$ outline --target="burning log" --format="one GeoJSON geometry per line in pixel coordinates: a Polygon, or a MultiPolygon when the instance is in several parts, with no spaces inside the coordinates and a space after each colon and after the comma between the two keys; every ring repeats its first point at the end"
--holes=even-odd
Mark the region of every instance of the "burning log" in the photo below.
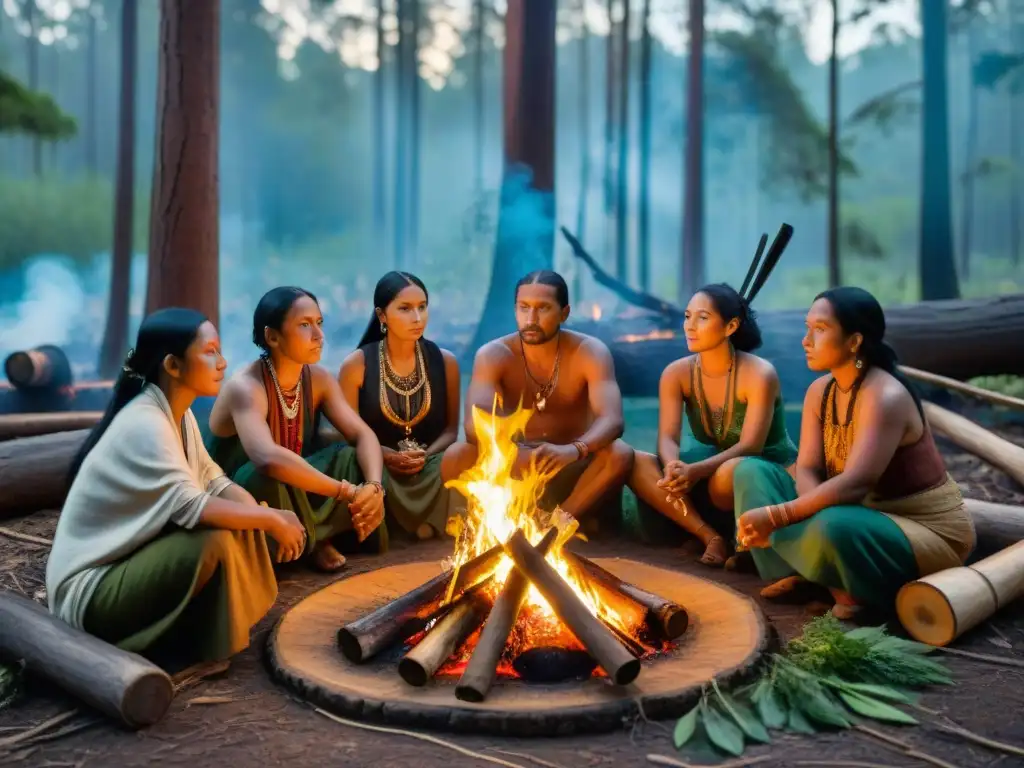
{"type": "MultiPolygon", "coordinates": [[[[456,689],[456,698],[476,703],[483,701],[495,678],[498,663],[510,633],[518,617],[530,582],[518,568],[510,572],[499,596],[495,602],[476,646],[456,689]]],[[[558,528],[551,528],[536,547],[537,554],[544,558],[558,535],[558,528]]]]}
{"type": "Polygon", "coordinates": [[[363,663],[383,649],[398,640],[407,638],[419,631],[438,613],[453,577],[455,581],[454,593],[458,594],[480,583],[490,575],[501,559],[502,547],[497,545],[462,566],[456,575],[454,569],[442,573],[415,589],[339,629],[337,637],[339,646],[346,658],[355,663],[363,663]]]}
{"type": "Polygon", "coordinates": [[[566,626],[587,649],[616,685],[625,685],[635,680],[640,671],[640,661],[629,652],[606,626],[587,609],[570,587],[552,566],[547,563],[543,555],[533,548],[521,531],[516,531],[505,545],[505,550],[516,566],[539,590],[566,626]]]}
{"type": "Polygon", "coordinates": [[[400,661],[398,667],[399,674],[408,684],[419,687],[425,685],[462,642],[479,627],[486,617],[489,602],[481,590],[475,590],[471,593],[464,594],[427,635],[410,651],[400,661]]]}
{"type": "Polygon", "coordinates": [[[688,614],[686,609],[664,598],[641,589],[620,579],[582,555],[566,551],[565,556],[576,569],[592,581],[618,593],[628,598],[646,609],[646,620],[649,627],[664,640],[673,640],[683,635],[688,627],[688,614]]]}

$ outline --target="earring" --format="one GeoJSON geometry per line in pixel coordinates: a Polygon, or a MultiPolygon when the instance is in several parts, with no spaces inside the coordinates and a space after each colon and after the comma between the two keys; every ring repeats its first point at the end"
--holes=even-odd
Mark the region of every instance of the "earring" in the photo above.
{"type": "Polygon", "coordinates": [[[855,368],[859,370],[863,368],[863,361],[859,358],[857,358],[855,362],[855,368]]]}
{"type": "Polygon", "coordinates": [[[386,334],[387,332],[387,326],[385,322],[384,321],[380,321],[380,330],[382,334],[386,334]]]}

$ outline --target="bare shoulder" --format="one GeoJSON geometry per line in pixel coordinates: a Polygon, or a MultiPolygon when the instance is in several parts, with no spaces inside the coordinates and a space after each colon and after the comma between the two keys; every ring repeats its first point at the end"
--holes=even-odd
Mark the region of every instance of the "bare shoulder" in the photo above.
{"type": "Polygon", "coordinates": [[[231,410],[266,409],[267,405],[266,393],[262,381],[258,376],[256,364],[248,364],[229,378],[222,387],[221,395],[228,406],[231,410]]]}
{"type": "Polygon", "coordinates": [[[478,349],[474,357],[474,368],[481,367],[490,370],[499,370],[516,358],[511,346],[511,340],[518,334],[511,334],[504,337],[487,342],[478,349]]]}
{"type": "Polygon", "coordinates": [[[663,381],[676,381],[681,383],[687,379],[692,365],[693,355],[677,359],[668,364],[663,371],[661,377],[663,381]]]}
{"type": "Polygon", "coordinates": [[[770,361],[756,355],[740,352],[738,358],[740,375],[752,383],[770,384],[777,383],[779,379],[776,368],[770,361]]]}
{"type": "Polygon", "coordinates": [[[824,394],[825,388],[828,382],[831,378],[831,374],[826,374],[814,380],[808,388],[804,400],[804,407],[812,406],[816,409],[820,406],[821,400],[824,394]]]}
{"type": "Polygon", "coordinates": [[[609,347],[601,340],[593,336],[572,331],[563,331],[567,338],[570,344],[570,350],[577,350],[584,357],[596,361],[603,361],[611,358],[611,353],[609,347]]]}
{"type": "Polygon", "coordinates": [[[365,366],[366,362],[364,352],[360,349],[356,349],[345,357],[341,365],[339,373],[340,378],[354,377],[361,382],[365,372],[365,366]]]}
{"type": "Polygon", "coordinates": [[[889,416],[895,416],[917,410],[910,393],[897,379],[887,372],[879,370],[872,370],[861,388],[861,395],[865,403],[889,416]]]}
{"type": "Polygon", "coordinates": [[[449,350],[444,348],[438,347],[446,366],[454,365],[458,366],[458,358],[454,353],[449,350]]]}

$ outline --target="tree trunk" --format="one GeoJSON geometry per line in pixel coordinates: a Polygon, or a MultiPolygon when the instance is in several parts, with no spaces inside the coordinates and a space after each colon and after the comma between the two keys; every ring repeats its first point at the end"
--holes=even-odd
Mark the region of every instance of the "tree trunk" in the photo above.
{"type": "Polygon", "coordinates": [[[137,0],[123,0],[121,17],[121,64],[117,171],[114,214],[114,225],[108,310],[99,363],[99,373],[102,377],[116,378],[122,366],[128,346],[128,333],[134,226],[135,135],[138,9],[137,0]]]}
{"type": "Polygon", "coordinates": [[[704,48],[704,0],[690,0],[688,23],[690,44],[689,49],[686,106],[686,138],[684,170],[683,252],[681,262],[680,282],[677,288],[677,299],[681,305],[686,305],[690,296],[704,281],[703,234],[704,228],[703,129],[704,117],[703,70],[704,48]]]}
{"type": "MultiPolygon", "coordinates": [[[[640,72],[639,81],[640,95],[639,180],[638,227],[638,275],[640,288],[645,291],[650,291],[650,193],[651,135],[651,109],[652,41],[649,27],[650,23],[651,0],[644,0],[640,47],[640,72]]],[[[577,228],[582,237],[583,228],[577,228]]]]}
{"type": "Polygon", "coordinates": [[[839,5],[838,0],[832,0],[831,51],[828,74],[828,196],[827,223],[827,278],[829,287],[835,287],[841,284],[839,244],[839,148],[839,118],[838,109],[840,81],[837,45],[840,28],[839,5]]]}
{"type": "Polygon", "coordinates": [[[87,26],[87,49],[86,94],[86,147],[86,167],[90,174],[94,175],[98,174],[98,144],[99,140],[97,100],[98,78],[98,23],[95,15],[90,8],[88,13],[87,26]]]}
{"type": "MultiPolygon", "coordinates": [[[[1024,218],[1024,211],[1021,206],[1021,169],[1024,165],[1024,155],[1022,151],[1020,114],[1024,106],[1021,93],[1012,88],[1006,88],[1009,103],[1007,113],[1009,121],[1009,156],[1015,172],[1010,174],[1009,216],[1010,234],[1010,259],[1015,268],[1021,262],[1022,228],[1021,219],[1024,218]]],[[[1009,7],[1010,13],[1010,22],[1011,50],[1024,51],[1024,7],[1010,3],[1009,7]]],[[[1017,78],[1021,79],[1021,74],[1017,73],[1017,78]]]]}
{"type": "Polygon", "coordinates": [[[407,176],[407,133],[408,121],[407,82],[408,14],[410,0],[396,0],[397,24],[398,37],[396,45],[395,88],[395,125],[394,206],[393,244],[395,269],[402,270],[407,266],[406,246],[407,242],[407,217],[406,204],[408,191],[407,176]]]}
{"type": "Polygon", "coordinates": [[[961,252],[960,256],[961,276],[964,280],[969,280],[970,274],[975,194],[975,174],[977,162],[977,154],[979,111],[979,89],[974,82],[973,69],[977,56],[977,42],[978,32],[975,24],[971,22],[967,30],[969,95],[968,118],[965,139],[965,171],[963,179],[963,197],[961,235],[961,252]]]}
{"type": "Polygon", "coordinates": [[[929,300],[958,298],[959,290],[953,245],[949,145],[949,119],[947,84],[948,0],[932,0],[921,3],[923,84],[921,126],[923,151],[920,217],[919,266],[922,300],[929,300]]]}
{"type": "MultiPolygon", "coordinates": [[[[583,237],[586,230],[588,201],[589,203],[591,159],[590,121],[591,115],[589,94],[591,77],[589,54],[590,42],[590,30],[585,18],[586,0],[581,0],[580,7],[582,29],[579,44],[579,81],[577,85],[580,139],[580,188],[578,196],[576,230],[583,237]]],[[[581,268],[573,269],[573,285],[570,299],[573,303],[580,304],[583,282],[581,268]]]]}
{"type": "Polygon", "coordinates": [[[613,166],[615,134],[616,72],[615,66],[616,58],[616,43],[614,13],[614,0],[607,0],[607,11],[609,26],[608,36],[606,42],[605,121],[605,137],[603,195],[606,222],[613,209],[614,202],[613,189],[613,166]]]}
{"type": "MultiPolygon", "coordinates": [[[[27,52],[28,86],[31,91],[38,92],[39,88],[39,51],[38,32],[36,21],[38,10],[36,6],[36,0],[26,0],[24,10],[29,32],[26,38],[27,52]]],[[[37,137],[32,137],[31,141],[32,147],[32,164],[33,172],[36,177],[41,177],[43,172],[42,147],[42,141],[37,137]]]]}
{"type": "Polygon", "coordinates": [[[419,74],[419,40],[423,8],[420,0],[411,0],[411,31],[407,64],[408,70],[407,74],[409,94],[409,159],[410,163],[408,187],[408,243],[409,253],[407,259],[412,268],[418,268],[419,258],[419,236],[421,156],[420,150],[421,138],[421,80],[419,74]]]}
{"type": "Polygon", "coordinates": [[[514,329],[511,289],[522,275],[537,269],[551,269],[553,265],[554,216],[556,8],[549,0],[509,0],[505,19],[506,41],[504,52],[504,175],[501,193],[495,254],[490,283],[482,317],[470,348],[474,350],[493,337],[514,329]]]}
{"type": "Polygon", "coordinates": [[[374,175],[374,247],[383,251],[388,247],[386,241],[386,197],[387,193],[385,144],[387,140],[385,117],[385,71],[384,64],[386,52],[385,31],[383,22],[385,13],[384,0],[377,0],[376,45],[378,60],[378,68],[374,75],[373,92],[374,175]]]}
{"type": "Polygon", "coordinates": [[[484,103],[485,83],[484,79],[485,33],[485,12],[483,0],[474,0],[474,36],[475,40],[473,68],[474,69],[473,86],[474,155],[474,206],[480,206],[484,190],[484,103]]]}
{"type": "Polygon", "coordinates": [[[153,177],[148,274],[147,313],[170,306],[189,307],[203,312],[214,324],[218,324],[219,280],[219,187],[218,180],[220,51],[220,4],[206,0],[161,0],[160,34],[157,96],[158,134],[153,177]]]}
{"type": "Polygon", "coordinates": [[[617,187],[615,211],[616,233],[616,274],[620,280],[628,281],[629,277],[628,255],[629,251],[628,210],[629,170],[629,152],[630,132],[629,128],[630,54],[630,0],[622,0],[623,12],[620,30],[619,59],[618,132],[617,187]]]}

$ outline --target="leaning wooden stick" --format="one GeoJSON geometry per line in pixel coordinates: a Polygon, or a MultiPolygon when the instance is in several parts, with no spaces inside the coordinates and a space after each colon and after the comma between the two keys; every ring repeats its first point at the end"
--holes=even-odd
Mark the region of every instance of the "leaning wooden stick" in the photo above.
{"type": "Polygon", "coordinates": [[[139,655],[121,650],[54,617],[41,605],[10,592],[0,592],[0,658],[24,660],[27,671],[46,678],[104,714],[131,728],[138,728],[151,725],[161,719],[170,707],[174,694],[174,684],[165,672],[139,655]]]}
{"type": "Polygon", "coordinates": [[[929,384],[987,401],[993,404],[1021,410],[1024,410],[1024,399],[1019,398],[988,390],[954,379],[907,366],[900,366],[900,371],[910,378],[929,384]]]}
{"type": "MultiPolygon", "coordinates": [[[[447,571],[428,581],[419,587],[342,627],[338,632],[337,638],[342,653],[350,660],[356,663],[364,662],[397,639],[404,639],[423,629],[441,603],[454,576],[454,571],[447,571]]],[[[492,573],[500,561],[503,551],[499,544],[468,562],[459,570],[456,594],[483,581],[492,573]]]]}
{"type": "MultiPolygon", "coordinates": [[[[456,697],[461,700],[479,703],[484,700],[495,678],[498,662],[523,604],[529,584],[528,579],[517,569],[513,569],[509,574],[499,596],[495,602],[472,655],[456,687],[456,697]]],[[[557,536],[559,529],[552,527],[535,547],[538,553],[545,557],[557,536]]]]}
{"type": "Polygon", "coordinates": [[[605,625],[593,615],[556,570],[530,544],[521,532],[515,532],[505,545],[505,550],[521,572],[533,583],[555,611],[561,620],[584,646],[616,685],[625,685],[635,680],[641,669],[640,661],[628,651],[605,625]]]}
{"type": "Polygon", "coordinates": [[[924,402],[924,410],[928,421],[932,428],[962,448],[1004,472],[1024,487],[1024,449],[998,436],[966,418],[929,402],[924,402]]]}

